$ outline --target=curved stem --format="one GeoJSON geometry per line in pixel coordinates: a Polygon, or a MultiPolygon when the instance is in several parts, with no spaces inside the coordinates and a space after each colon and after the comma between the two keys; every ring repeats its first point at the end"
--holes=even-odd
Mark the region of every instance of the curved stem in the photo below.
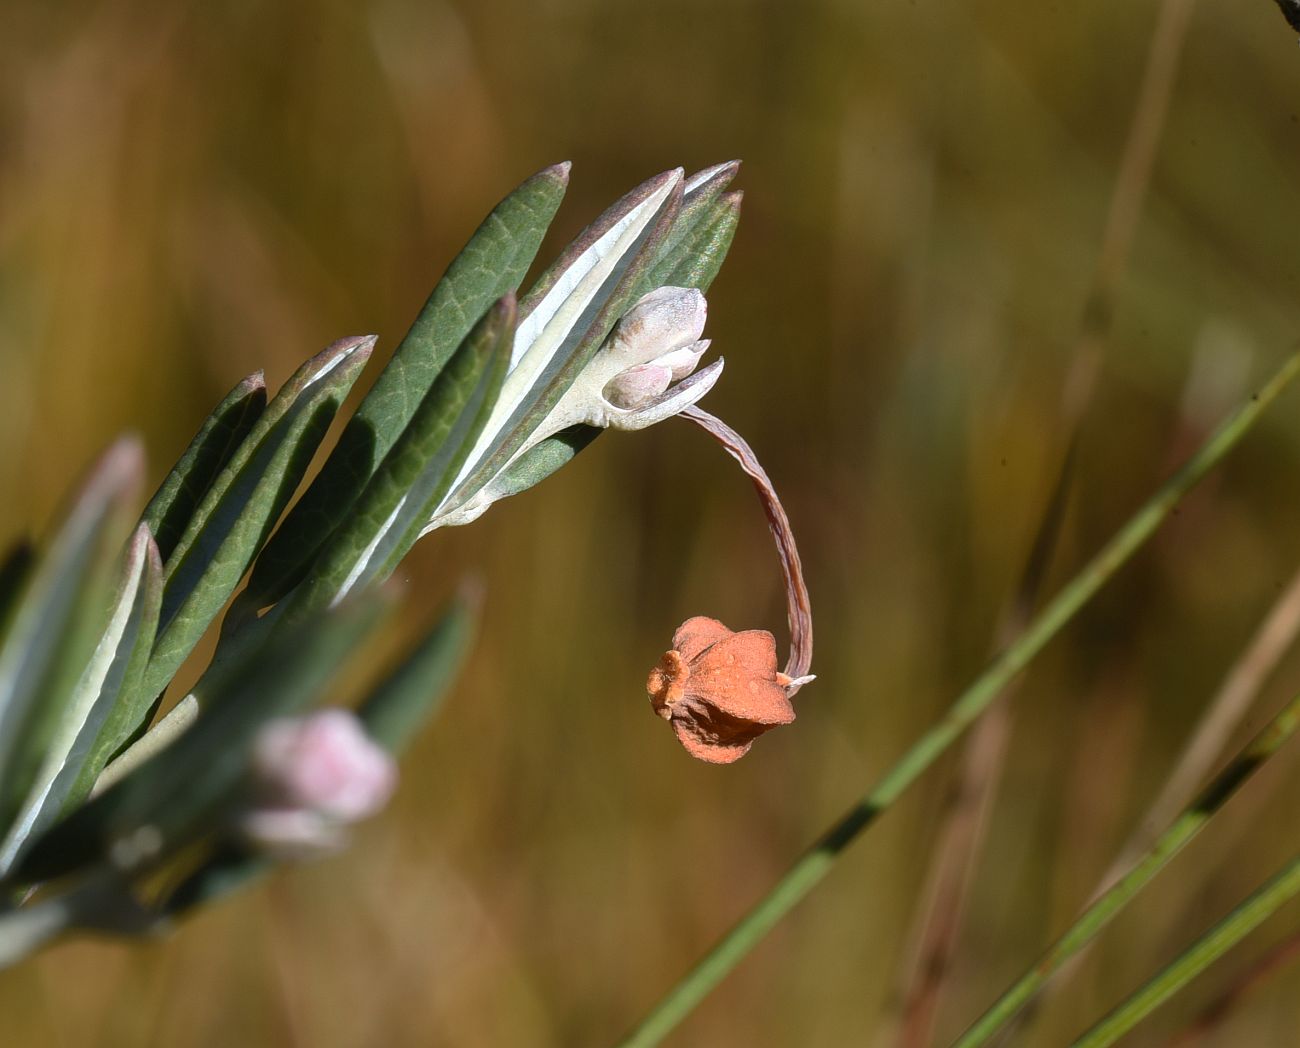
{"type": "Polygon", "coordinates": [[[720,419],[697,406],[691,406],[680,412],[680,416],[694,423],[714,437],[741,466],[752,482],[763,506],[781,563],[786,587],[791,645],[790,655],[784,673],[793,681],[786,691],[792,696],[806,679],[811,665],[813,647],[813,631],[810,600],[795,539],[787,516],[771,481],[752,449],[741,435],[720,419]]]}

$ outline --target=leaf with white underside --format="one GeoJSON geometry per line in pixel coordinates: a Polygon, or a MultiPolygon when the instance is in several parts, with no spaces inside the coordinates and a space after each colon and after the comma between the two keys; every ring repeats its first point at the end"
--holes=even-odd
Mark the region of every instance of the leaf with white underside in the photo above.
{"type": "Polygon", "coordinates": [[[568,181],[569,163],[551,166],[527,180],[497,205],[445,272],[393,356],[348,423],[319,476],[292,509],[257,562],[247,588],[239,600],[241,616],[273,604],[304,577],[312,559],[320,552],[331,532],[344,520],[377,468],[402,433],[444,366],[478,319],[501,297],[518,290],[564,197],[568,181]]]}
{"type": "Polygon", "coordinates": [[[469,500],[518,454],[603,341],[616,321],[631,305],[649,265],[681,207],[682,174],[680,169],[656,176],[635,189],[610,208],[568,249],[521,304],[521,317],[512,353],[510,371],[491,419],[437,513],[445,516],[469,500]]]}
{"type": "Polygon", "coordinates": [[[57,534],[25,587],[0,651],[0,833],[7,830],[37,772],[103,624],[114,563],[143,474],[143,455],[138,441],[129,438],[118,441],[99,460],[73,502],[57,534]]]}
{"type": "Polygon", "coordinates": [[[469,332],[366,487],[346,523],[331,538],[307,581],[287,600],[294,615],[336,602],[354,589],[386,579],[414,543],[433,508],[442,499],[490,415],[501,390],[515,330],[516,306],[512,293],[495,303],[469,332]]]}
{"type": "MultiPolygon", "coordinates": [[[[630,303],[659,286],[695,287],[706,291],[726,258],[738,221],[742,193],[724,193],[740,167],[737,161],[705,169],[686,180],[680,209],[649,254],[638,285],[626,295],[630,303]]],[[[501,456],[462,481],[426,527],[427,533],[471,506],[480,512],[493,502],[528,489],[566,464],[601,431],[586,425],[571,426],[528,447],[527,436],[539,430],[546,417],[535,412],[516,426],[515,454],[500,467],[501,456]]],[[[651,180],[615,204],[566,250],[520,304],[521,320],[514,357],[521,360],[558,309],[560,295],[579,286],[578,275],[594,266],[600,246],[609,241],[616,226],[655,180],[651,180]]],[[[672,404],[690,402],[692,389],[698,394],[700,378],[676,392],[664,408],[671,414],[672,404]]],[[[705,382],[716,375],[717,367],[705,372],[705,382]]],[[[513,372],[507,384],[523,385],[513,372]]]]}
{"type": "Polygon", "coordinates": [[[167,563],[158,636],[145,676],[144,690],[160,694],[229,597],[260,550],[298,484],[334,416],[373,350],[374,337],[341,339],[302,366],[271,401],[193,513],[190,523],[167,563]]]}
{"type": "Polygon", "coordinates": [[[26,840],[54,822],[61,812],[85,798],[111,752],[134,728],[132,709],[148,708],[148,700],[141,704],[139,686],[156,628],[161,595],[162,566],[158,551],[146,524],[139,526],[127,548],[122,574],[106,627],[65,708],[23,806],[0,847],[0,878],[10,868],[26,840]]]}
{"type": "Polygon", "coordinates": [[[225,831],[231,813],[245,796],[251,744],[259,728],[273,717],[290,715],[317,701],[354,652],[368,639],[394,604],[393,595],[375,588],[331,612],[306,617],[289,628],[274,631],[213,673],[210,698],[196,719],[176,739],[37,838],[13,870],[12,882],[29,885],[108,863],[125,874],[147,869],[194,841],[225,831]]]}

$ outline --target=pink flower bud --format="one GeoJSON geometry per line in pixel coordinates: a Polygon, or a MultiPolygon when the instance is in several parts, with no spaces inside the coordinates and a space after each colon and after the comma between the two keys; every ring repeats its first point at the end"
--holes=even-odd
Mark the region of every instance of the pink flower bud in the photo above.
{"type": "Polygon", "coordinates": [[[604,390],[604,395],[616,408],[635,409],[648,403],[666,391],[672,380],[671,368],[652,364],[645,364],[628,369],[611,380],[604,390]]]}
{"type": "Polygon", "coordinates": [[[340,709],[323,709],[301,717],[274,720],[263,726],[253,746],[253,768],[268,809],[300,809],[345,823],[371,816],[383,808],[396,786],[397,772],[392,758],[368,737],[354,714],[340,709]]]}

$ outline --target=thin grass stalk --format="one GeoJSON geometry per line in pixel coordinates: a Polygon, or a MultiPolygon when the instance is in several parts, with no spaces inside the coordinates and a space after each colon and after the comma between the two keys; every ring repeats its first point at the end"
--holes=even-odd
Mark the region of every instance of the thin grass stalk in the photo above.
{"type": "Polygon", "coordinates": [[[1167,1041],[1166,1048],[1191,1048],[1220,1027],[1235,1013],[1237,1007],[1272,978],[1300,958],[1300,933],[1295,933],[1276,945],[1255,961],[1208,1005],[1200,1011],[1190,1024],[1167,1041]]]}
{"type": "Polygon", "coordinates": [[[1045,953],[1034,966],[1016,981],[955,1043],[954,1048],[977,1048],[988,1043],[1068,961],[1074,957],[1167,865],[1260,767],[1276,754],[1300,726],[1300,698],[1299,694],[1209,783],[1156,840],[1125,875],[1087,907],[1066,932],[1045,953]]]}
{"type": "MultiPolygon", "coordinates": [[[[1159,143],[1164,131],[1193,0],[1164,0],[1156,21],[1119,168],[1112,189],[1102,240],[1063,388],[1062,428],[1067,444],[1053,497],[1040,527],[1033,554],[995,638],[1001,648],[1022,629],[1037,600],[1044,564],[1058,530],[1060,509],[1068,492],[1068,479],[1079,426],[1091,401],[1113,315],[1113,294],[1125,270],[1137,224],[1147,196],[1159,143]]],[[[1010,693],[990,709],[973,731],[953,792],[954,799],[939,833],[904,971],[897,1036],[898,1048],[923,1048],[930,1043],[964,921],[963,915],[1001,777],[1015,718],[1010,693]]]]}
{"type": "MultiPolygon", "coordinates": [[[[1170,825],[1221,757],[1227,741],[1252,707],[1263,685],[1293,643],[1300,628],[1300,572],[1296,573],[1266,616],[1238,659],[1233,664],[1190,738],[1169,780],[1094,888],[1088,903],[1093,903],[1122,876],[1155,841],[1163,827],[1170,825]]],[[[1069,983],[1073,973],[1090,953],[1091,943],[1079,950],[1008,1030],[1020,1028],[1032,1013],[1044,1007],[1061,987],[1069,983]]],[[[1238,816],[1243,825],[1251,820],[1238,816]]]]}
{"type": "Polygon", "coordinates": [[[1285,867],[1128,998],[1073,1043],[1072,1048],[1106,1048],[1135,1027],[1138,1023],[1259,926],[1278,909],[1300,893],[1300,855],[1285,867]]]}
{"type": "Polygon", "coordinates": [[[849,808],[776,882],[721,940],[660,1000],[622,1042],[623,1048],[640,1048],[658,1043],[681,1022],[800,901],[827,875],[844,849],[906,791],[971,725],[1018,674],[1132,556],[1155,531],[1182,497],[1224,458],[1300,371],[1299,354],[1291,356],[1262,389],[1230,415],[1060,592],[1029,624],[1023,634],[989,665],[958,698],[938,724],[925,733],[863,797],[849,808]]]}
{"type": "Polygon", "coordinates": [[[1263,685],[1292,646],[1300,629],[1300,571],[1297,571],[1273,605],[1239,657],[1230,668],[1220,688],[1202,716],[1165,785],[1099,885],[1098,891],[1104,890],[1156,836],[1161,826],[1166,825],[1196,788],[1222,753],[1225,743],[1249,712],[1263,685]]]}

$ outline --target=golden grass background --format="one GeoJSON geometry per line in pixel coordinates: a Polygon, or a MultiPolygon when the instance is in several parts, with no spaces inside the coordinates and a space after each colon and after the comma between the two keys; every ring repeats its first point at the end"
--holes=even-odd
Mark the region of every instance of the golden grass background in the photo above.
{"type": "MultiPolygon", "coordinates": [[[[650,713],[641,682],[679,621],[696,612],[784,633],[780,575],[752,491],[727,459],[685,423],[603,438],[560,474],[466,529],[426,539],[405,566],[412,634],[465,571],[482,574],[489,602],[476,654],[441,718],[409,757],[398,802],[341,859],[289,872],[151,944],[69,943],[0,978],[0,1042],[6,1046],[599,1045],[612,1042],[977,673],[1016,581],[1064,451],[1060,402],[1158,7],[1156,3],[709,2],[127,2],[69,5],[17,0],[0,18],[0,538],[43,527],[72,479],[117,432],[139,430],[159,478],[211,406],[244,374],[264,365],[272,386],[334,337],[374,331],[388,353],[445,265],[494,202],[534,169],[572,158],[573,184],[547,250],[556,250],[612,199],[655,170],[744,158],[745,211],[736,245],[711,296],[709,331],[729,370],[707,405],[747,435],[781,490],[802,544],[818,622],[817,683],[799,696],[800,719],[730,769],[692,764],[650,713]]],[[[1015,732],[939,1030],[954,1035],[1069,921],[1162,781],[1197,714],[1300,558],[1297,403],[1294,394],[1032,670],[1015,699],[1015,732]]],[[[1300,50],[1270,3],[1197,7],[1080,443],[1076,483],[1049,585],[1059,585],[1161,479],[1181,447],[1278,362],[1300,333],[1300,50]]],[[[911,793],[691,1019],[675,1045],[868,1045],[885,1020],[946,791],[944,771],[911,793]]],[[[1106,935],[1036,1030],[1042,1045],[1061,1045],[1297,849],[1300,788],[1293,751],[1265,772],[1106,935]]],[[[1300,1022],[1300,970],[1255,996],[1213,1044],[1291,1045],[1300,1022]]],[[[1300,924],[1293,907],[1133,1039],[1156,1045],[1250,957],[1300,924]]],[[[1288,659],[1260,701],[1269,710],[1300,684],[1300,660],[1288,659]]]]}

